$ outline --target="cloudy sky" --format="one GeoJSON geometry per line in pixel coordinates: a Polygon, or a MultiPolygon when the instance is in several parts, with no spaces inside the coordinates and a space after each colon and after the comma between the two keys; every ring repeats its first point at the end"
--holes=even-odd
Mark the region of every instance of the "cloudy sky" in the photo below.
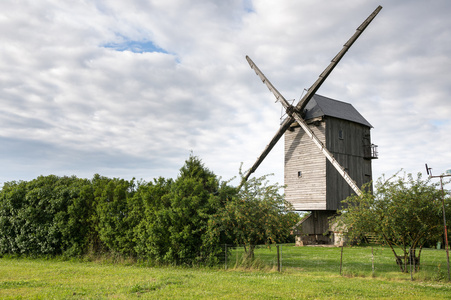
{"type": "MultiPolygon", "coordinates": [[[[379,5],[385,7],[357,41],[317,93],[350,103],[373,125],[372,141],[379,146],[379,160],[373,160],[373,176],[390,175],[402,168],[408,172],[424,172],[424,163],[428,162],[435,176],[451,168],[451,2],[447,0],[377,0],[316,1],[210,0],[140,0],[116,1],[0,0],[0,186],[7,181],[33,179],[40,175],[73,175],[89,179],[96,173],[110,177],[151,180],[156,177],[175,178],[190,153],[200,157],[208,168],[225,180],[237,175],[241,163],[248,169],[280,126],[281,106],[248,65],[244,55],[249,55],[286,98],[298,100],[363,21],[379,5]]],[[[273,180],[283,184],[283,146],[281,140],[255,174],[275,173],[273,180]]]]}

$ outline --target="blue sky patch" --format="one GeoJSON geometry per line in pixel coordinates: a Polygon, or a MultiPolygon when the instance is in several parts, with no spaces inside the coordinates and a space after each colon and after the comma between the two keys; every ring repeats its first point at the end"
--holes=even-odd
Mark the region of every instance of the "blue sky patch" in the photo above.
{"type": "Polygon", "coordinates": [[[432,120],[431,122],[433,125],[438,127],[441,126],[445,125],[449,123],[449,120],[445,120],[441,119],[443,120],[432,120]]]}
{"type": "Polygon", "coordinates": [[[156,52],[168,54],[169,53],[165,50],[157,46],[151,41],[138,41],[124,40],[123,42],[117,43],[109,43],[104,45],[104,47],[116,50],[117,51],[130,51],[135,53],[156,52]]]}
{"type": "Polygon", "coordinates": [[[245,0],[243,1],[244,7],[246,12],[249,13],[255,12],[254,8],[253,7],[252,1],[250,0],[245,0]]]}

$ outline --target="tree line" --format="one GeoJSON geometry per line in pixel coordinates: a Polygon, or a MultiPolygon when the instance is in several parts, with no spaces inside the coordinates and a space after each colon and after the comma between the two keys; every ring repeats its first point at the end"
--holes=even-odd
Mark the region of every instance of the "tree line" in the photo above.
{"type": "Polygon", "coordinates": [[[298,215],[294,213],[279,191],[281,187],[268,181],[265,176],[252,179],[239,189],[219,179],[213,172],[206,168],[198,157],[189,156],[176,179],[159,178],[149,182],[105,177],[95,174],[92,179],[83,179],[75,177],[41,176],[30,181],[6,182],[0,192],[0,255],[13,254],[33,256],[48,255],[55,256],[80,257],[88,254],[101,255],[110,253],[149,260],[154,263],[171,264],[214,264],[224,257],[224,244],[246,244],[250,250],[254,244],[288,242],[291,238],[290,229],[298,220],[298,215]]]}

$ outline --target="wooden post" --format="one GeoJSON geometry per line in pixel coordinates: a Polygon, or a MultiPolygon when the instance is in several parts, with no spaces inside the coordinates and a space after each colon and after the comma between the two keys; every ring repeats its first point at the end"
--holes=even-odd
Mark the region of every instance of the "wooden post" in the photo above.
{"type": "Polygon", "coordinates": [[[429,169],[426,163],[426,169],[429,176],[429,178],[435,178],[439,177],[440,179],[440,185],[442,193],[442,206],[443,214],[444,228],[445,246],[447,258],[448,282],[449,280],[450,282],[450,269],[449,256],[448,235],[446,221],[444,198],[445,200],[445,194],[443,188],[443,177],[447,177],[451,176],[451,175],[432,176],[432,172],[430,172],[431,167],[429,169]]]}
{"type": "Polygon", "coordinates": [[[410,273],[411,281],[413,281],[413,277],[412,264],[412,250],[413,249],[409,248],[409,259],[410,269],[410,273]]]}
{"type": "Polygon", "coordinates": [[[282,252],[283,249],[281,245],[280,250],[280,273],[282,270],[282,268],[283,262],[282,254],[283,250],[282,252]]]}
{"type": "Polygon", "coordinates": [[[445,243],[447,258],[447,263],[448,277],[448,281],[450,281],[450,270],[449,255],[448,236],[446,221],[445,208],[444,200],[445,196],[443,188],[443,184],[442,180],[445,175],[441,175],[440,178],[440,183],[442,194],[442,208],[443,212],[444,228],[445,243]]]}
{"type": "Polygon", "coordinates": [[[374,275],[374,259],[373,246],[372,247],[372,272],[374,275]]]}
{"type": "Polygon", "coordinates": [[[278,272],[282,271],[280,269],[280,256],[279,249],[279,245],[276,246],[277,250],[277,268],[278,272]]]}
{"type": "Polygon", "coordinates": [[[342,275],[342,265],[343,251],[343,246],[341,246],[341,252],[340,267],[340,275],[342,275]]]}
{"type": "Polygon", "coordinates": [[[227,270],[227,244],[225,244],[225,270],[227,270]]]}

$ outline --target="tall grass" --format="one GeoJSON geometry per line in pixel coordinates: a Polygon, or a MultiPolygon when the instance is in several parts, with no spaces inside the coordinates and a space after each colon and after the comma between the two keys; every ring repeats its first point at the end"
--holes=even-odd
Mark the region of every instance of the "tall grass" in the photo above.
{"type": "Polygon", "coordinates": [[[375,271],[372,273],[371,248],[343,248],[343,276],[339,275],[340,248],[305,247],[301,248],[283,244],[281,250],[282,272],[275,271],[274,267],[276,248],[257,248],[255,254],[258,264],[232,268],[239,265],[240,249],[234,249],[228,258],[229,268],[225,270],[224,265],[214,268],[147,267],[124,260],[112,259],[91,261],[73,260],[67,261],[52,259],[33,259],[4,257],[0,259],[0,299],[227,299],[231,298],[264,299],[345,299],[354,298],[417,299],[451,299],[451,283],[433,280],[432,276],[440,264],[442,274],[446,269],[446,257],[444,251],[428,250],[423,252],[421,270],[416,276],[414,281],[410,281],[410,275],[400,273],[388,249],[380,248],[374,251],[375,271]]]}

